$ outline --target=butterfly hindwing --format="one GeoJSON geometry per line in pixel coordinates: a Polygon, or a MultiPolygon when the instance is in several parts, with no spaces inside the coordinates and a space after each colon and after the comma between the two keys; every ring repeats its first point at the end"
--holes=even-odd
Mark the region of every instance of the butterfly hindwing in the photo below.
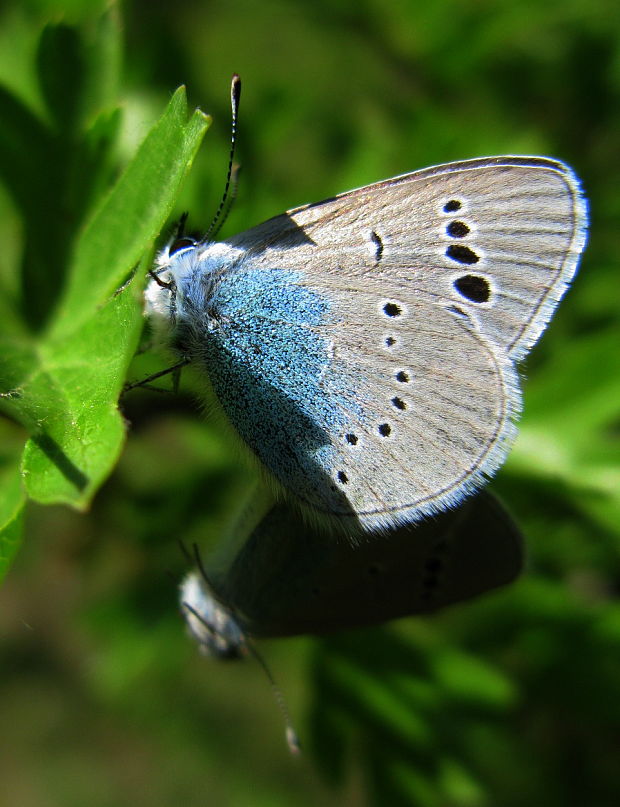
{"type": "Polygon", "coordinates": [[[161,265],[175,277],[175,311],[159,306],[174,323],[176,345],[205,370],[228,418],[268,471],[303,504],[351,526],[358,521],[366,530],[412,522],[454,505],[481,486],[506,458],[520,409],[520,393],[515,364],[537,340],[572,277],[585,241],[586,210],[576,178],[564,164],[546,158],[498,157],[438,166],[361,188],[320,203],[294,209],[220,244],[200,244],[161,265]]]}

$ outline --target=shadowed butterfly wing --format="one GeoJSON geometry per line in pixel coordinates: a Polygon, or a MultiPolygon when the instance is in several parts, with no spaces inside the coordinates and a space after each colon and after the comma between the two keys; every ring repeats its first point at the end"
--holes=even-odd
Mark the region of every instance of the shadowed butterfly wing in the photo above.
{"type": "Polygon", "coordinates": [[[226,572],[212,582],[221,602],[228,607],[247,635],[273,637],[310,633],[316,634],[377,624],[401,617],[429,613],[457,602],[470,599],[514,580],[521,571],[523,562],[523,540],[514,522],[493,496],[483,492],[459,508],[419,525],[397,528],[382,536],[353,545],[345,539],[335,540],[333,534],[302,526],[292,510],[283,505],[275,507],[262,520],[226,572]]]}

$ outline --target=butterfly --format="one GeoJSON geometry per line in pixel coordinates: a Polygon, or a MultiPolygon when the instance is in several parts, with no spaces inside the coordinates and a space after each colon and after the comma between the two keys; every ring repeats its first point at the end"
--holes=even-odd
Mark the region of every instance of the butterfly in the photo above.
{"type": "Polygon", "coordinates": [[[455,506],[479,489],[503,463],[516,433],[515,423],[522,407],[517,365],[540,337],[574,275],[586,241],[587,206],[577,178],[568,166],[550,158],[499,156],[435,166],[357,189],[318,203],[298,207],[222,242],[179,238],[160,253],[146,293],[147,308],[157,329],[180,357],[203,372],[228,422],[292,501],[348,531],[394,529],[455,506]]]}

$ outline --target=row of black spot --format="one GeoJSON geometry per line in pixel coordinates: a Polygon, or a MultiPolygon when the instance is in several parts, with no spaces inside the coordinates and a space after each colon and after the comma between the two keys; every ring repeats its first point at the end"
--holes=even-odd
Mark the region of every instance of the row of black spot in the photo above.
{"type": "MultiPolygon", "coordinates": [[[[490,297],[490,287],[488,281],[482,276],[467,274],[457,279],[454,283],[456,290],[464,297],[471,302],[480,303],[487,302],[490,297]]],[[[447,247],[445,254],[450,259],[464,265],[472,265],[480,261],[480,256],[468,246],[461,244],[452,244],[447,247]]],[[[465,238],[470,232],[470,228],[465,222],[458,220],[452,220],[446,227],[446,231],[449,236],[456,239],[465,238]]],[[[462,203],[455,198],[445,203],[443,210],[447,213],[455,212],[461,209],[462,203]]]]}
{"type": "MultiPolygon", "coordinates": [[[[383,311],[386,316],[393,318],[401,316],[403,312],[402,306],[397,302],[391,301],[384,304],[383,311]]],[[[392,405],[400,411],[405,411],[407,407],[406,403],[400,396],[394,396],[391,400],[392,405]]],[[[395,375],[396,380],[400,383],[409,383],[410,377],[408,373],[403,370],[399,370],[395,375]]],[[[381,424],[378,428],[379,434],[386,437],[390,435],[391,431],[391,427],[387,424],[381,424]]],[[[393,347],[396,343],[396,338],[393,336],[388,336],[385,340],[386,347],[393,347]]]]}
{"type": "MultiPolygon", "coordinates": [[[[397,302],[388,302],[383,306],[383,310],[387,317],[397,317],[402,315],[402,308],[397,302]]],[[[406,403],[400,396],[394,396],[391,400],[392,405],[400,411],[405,411],[407,407],[406,403]]],[[[379,424],[378,429],[378,433],[383,437],[389,437],[392,431],[391,425],[388,422],[379,424]]],[[[409,373],[403,370],[399,370],[395,375],[396,380],[401,383],[409,383],[410,379],[409,373]]],[[[359,439],[355,433],[347,433],[344,438],[348,444],[354,446],[358,444],[359,439]]],[[[348,480],[347,474],[343,471],[339,471],[337,474],[338,481],[342,484],[347,484],[348,480]]],[[[392,348],[396,343],[396,338],[392,336],[387,336],[385,342],[387,346],[392,348]]]]}
{"type": "MultiPolygon", "coordinates": [[[[448,246],[445,253],[447,257],[461,264],[469,265],[477,263],[480,259],[478,255],[468,246],[461,244],[448,246]]],[[[449,236],[456,239],[464,238],[470,233],[470,229],[465,222],[458,220],[452,220],[446,227],[446,231],[449,236]]],[[[452,199],[445,204],[443,208],[444,212],[448,213],[455,212],[461,209],[462,203],[456,199],[452,199]]]]}

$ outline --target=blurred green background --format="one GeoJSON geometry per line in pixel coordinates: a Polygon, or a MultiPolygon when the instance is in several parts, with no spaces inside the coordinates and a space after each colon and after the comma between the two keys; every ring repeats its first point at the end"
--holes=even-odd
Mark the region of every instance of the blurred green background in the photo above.
{"type": "MultiPolygon", "coordinates": [[[[22,546],[0,593],[0,802],[24,807],[142,805],[411,805],[423,807],[615,807],[620,801],[620,551],[618,231],[620,212],[620,18],[613,0],[426,2],[251,0],[104,3],[7,0],[0,5],[0,84],[41,120],[46,114],[35,66],[45,25],[63,25],[74,31],[86,54],[101,32],[99,14],[110,8],[104,53],[109,84],[103,105],[121,104],[122,126],[83,214],[131,156],[179,84],[187,85],[190,104],[214,116],[175,211],[190,210],[190,227],[204,231],[217,207],[225,175],[229,136],[229,80],[235,70],[244,81],[238,153],[242,168],[238,199],[221,236],[232,234],[289,207],[433,163],[491,154],[545,154],[568,161],[582,179],[591,207],[590,241],[577,279],[524,369],[525,409],[519,440],[492,486],[524,529],[530,553],[523,578],[511,588],[432,617],[320,640],[301,639],[260,643],[287,698],[307,753],[291,760],[284,743],[281,718],[258,664],[225,665],[202,659],[186,637],[177,610],[177,582],[186,569],[176,539],[210,545],[238,507],[250,481],[188,392],[175,396],[138,391],[123,402],[129,435],[120,462],[85,514],[60,506],[28,508],[22,546]]],[[[22,201],[0,184],[0,274],[6,299],[33,234],[22,201]]],[[[52,267],[69,248],[73,221],[50,228],[53,211],[38,215],[52,267]]],[[[24,433],[8,419],[0,421],[3,461],[19,452],[24,433]]],[[[85,76],[69,73],[57,90],[71,115],[72,90],[85,76]]],[[[132,378],[162,366],[162,360],[147,354],[135,361],[132,378]]]]}

